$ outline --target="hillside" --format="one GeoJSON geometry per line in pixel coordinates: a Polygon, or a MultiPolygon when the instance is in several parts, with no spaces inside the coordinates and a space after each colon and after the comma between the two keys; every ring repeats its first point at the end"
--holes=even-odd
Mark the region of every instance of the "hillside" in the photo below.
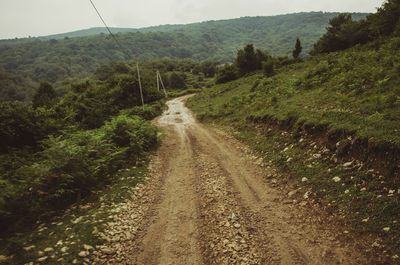
{"type": "Polygon", "coordinates": [[[400,210],[399,200],[400,196],[399,182],[400,172],[400,94],[399,83],[400,37],[378,39],[363,46],[357,46],[345,51],[333,52],[316,56],[306,61],[276,68],[274,76],[268,76],[260,72],[254,72],[236,80],[205,89],[189,100],[189,105],[197,114],[197,118],[206,123],[219,127],[252,146],[261,162],[278,170],[271,178],[283,182],[296,183],[295,187],[309,192],[309,197],[319,201],[332,215],[336,215],[342,220],[342,224],[351,225],[355,231],[371,235],[378,249],[391,248],[397,256],[396,250],[400,245],[400,227],[398,223],[400,210]]]}
{"type": "MultiPolygon", "coordinates": [[[[265,50],[274,55],[286,55],[291,53],[297,36],[301,38],[305,55],[324,32],[330,18],[334,17],[337,13],[312,12],[266,17],[247,17],[236,19],[216,21],[211,21],[186,25],[167,25],[134,30],[135,32],[117,34],[118,39],[125,48],[125,54],[119,50],[113,39],[106,34],[101,34],[105,30],[100,28],[38,38],[33,38],[14,40],[0,40],[0,65],[7,71],[35,81],[45,80],[53,83],[57,87],[67,84],[73,79],[87,77],[94,72],[96,68],[113,60],[125,60],[137,57],[142,60],[146,59],[167,57],[176,58],[190,58],[202,61],[218,61],[222,63],[232,61],[238,49],[247,43],[251,42],[261,49],[265,50]]],[[[352,14],[355,19],[364,18],[366,14],[352,14]]],[[[130,31],[130,29],[114,29],[118,32],[130,31]]]]}

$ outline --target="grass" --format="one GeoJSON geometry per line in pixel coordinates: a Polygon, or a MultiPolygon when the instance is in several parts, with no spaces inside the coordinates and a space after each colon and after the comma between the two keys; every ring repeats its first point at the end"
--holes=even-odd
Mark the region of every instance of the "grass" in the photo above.
{"type": "Polygon", "coordinates": [[[400,247],[400,175],[398,166],[400,145],[400,69],[400,40],[394,37],[373,50],[370,46],[356,47],[346,51],[315,57],[308,61],[280,68],[274,77],[266,77],[259,72],[228,83],[206,88],[200,93],[188,100],[188,106],[196,112],[198,119],[209,124],[218,126],[232,133],[238,138],[250,144],[263,160],[275,165],[296,183],[309,189],[316,198],[320,198],[329,211],[335,214],[343,223],[352,225],[354,231],[371,235],[372,243],[384,256],[397,257],[400,247]],[[336,132],[343,132],[340,137],[329,143],[329,136],[336,132]],[[353,166],[347,167],[343,165],[351,160],[353,166]],[[355,145],[357,138],[364,144],[355,145]]]}
{"type": "Polygon", "coordinates": [[[31,262],[36,264],[39,258],[45,256],[49,257],[40,264],[80,264],[84,262],[91,264],[90,256],[86,257],[78,257],[80,252],[85,251],[85,247],[92,246],[87,252],[92,252],[96,246],[105,243],[103,231],[113,222],[115,214],[118,214],[118,204],[128,201],[135,192],[135,188],[139,183],[143,183],[147,172],[148,161],[143,161],[136,166],[120,170],[113,178],[112,183],[103,190],[95,193],[86,201],[76,205],[70,208],[62,215],[35,225],[34,227],[28,227],[23,231],[9,235],[5,240],[0,241],[0,254],[9,257],[9,264],[25,264],[31,262]],[[53,248],[46,253],[45,248],[53,248]]]}

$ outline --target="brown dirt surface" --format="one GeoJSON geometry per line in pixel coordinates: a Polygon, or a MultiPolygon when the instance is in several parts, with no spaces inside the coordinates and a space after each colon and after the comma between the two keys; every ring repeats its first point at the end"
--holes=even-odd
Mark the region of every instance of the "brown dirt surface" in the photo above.
{"type": "Polygon", "coordinates": [[[150,164],[150,171],[145,185],[139,187],[132,200],[124,205],[124,210],[115,220],[106,236],[110,244],[98,246],[96,264],[180,264],[184,265],[197,264],[366,264],[373,264],[367,249],[360,240],[343,233],[325,218],[316,214],[312,203],[304,191],[296,190],[295,194],[287,195],[292,190],[286,190],[279,186],[279,182],[272,180],[270,169],[260,166],[251,156],[248,147],[229,136],[215,129],[208,128],[198,123],[191,112],[184,105],[187,96],[167,101],[168,109],[154,122],[167,133],[165,140],[150,164]]]}

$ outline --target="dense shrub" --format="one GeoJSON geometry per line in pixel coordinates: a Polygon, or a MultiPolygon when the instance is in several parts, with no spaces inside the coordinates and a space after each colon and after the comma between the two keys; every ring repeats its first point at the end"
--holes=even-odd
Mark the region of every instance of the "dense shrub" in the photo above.
{"type": "Polygon", "coordinates": [[[274,73],[274,65],[272,60],[270,58],[269,60],[262,62],[262,67],[263,73],[267,76],[272,76],[274,73]]]}
{"type": "Polygon", "coordinates": [[[58,119],[58,114],[52,109],[44,109],[42,108],[34,109],[31,105],[18,102],[0,102],[0,152],[6,152],[11,147],[17,148],[25,146],[31,146],[36,147],[39,141],[45,138],[50,134],[57,134],[64,125],[64,120],[58,119]]]}
{"type": "Polygon", "coordinates": [[[57,137],[50,137],[42,142],[44,150],[12,168],[12,156],[1,155],[8,162],[1,165],[0,171],[8,173],[0,175],[0,225],[18,219],[23,216],[35,219],[39,216],[49,214],[48,210],[60,210],[88,195],[94,190],[101,187],[110,180],[109,176],[124,165],[128,160],[133,163],[145,158],[147,153],[158,146],[157,129],[148,122],[137,116],[119,115],[99,129],[78,131],[57,137]],[[10,168],[3,168],[10,162],[10,168]]]}
{"type": "Polygon", "coordinates": [[[143,107],[142,106],[138,106],[131,108],[122,110],[120,113],[121,114],[129,116],[133,116],[134,115],[139,116],[147,120],[151,120],[155,118],[157,116],[161,114],[164,108],[164,101],[162,100],[152,104],[151,105],[147,104],[143,107]]]}
{"type": "Polygon", "coordinates": [[[226,64],[225,66],[219,69],[216,78],[216,82],[217,84],[224,83],[234,80],[238,78],[238,75],[236,67],[234,65],[226,64]]]}
{"type": "Polygon", "coordinates": [[[400,29],[400,2],[397,0],[388,0],[379,8],[375,14],[370,14],[365,20],[353,21],[350,14],[340,14],[329,21],[329,26],[326,33],[322,36],[318,42],[314,44],[313,48],[310,54],[315,55],[322,53],[327,53],[346,49],[354,46],[358,44],[363,44],[380,38],[386,36],[398,36],[400,29]]]}
{"type": "Polygon", "coordinates": [[[146,122],[138,116],[129,117],[125,115],[119,115],[106,124],[102,129],[105,133],[106,138],[111,140],[117,147],[123,148],[127,147],[127,151],[130,155],[134,154],[135,157],[141,157],[145,152],[154,148],[157,144],[157,131],[155,127],[146,122]]]}

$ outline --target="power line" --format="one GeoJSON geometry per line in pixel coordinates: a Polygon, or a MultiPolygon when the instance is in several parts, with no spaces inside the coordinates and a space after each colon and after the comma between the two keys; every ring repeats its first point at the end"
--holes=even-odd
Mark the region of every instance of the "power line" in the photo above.
{"type": "Polygon", "coordinates": [[[105,21],[102,17],[100,13],[96,7],[92,0],[89,0],[94,8],[99,17],[105,26],[109,33],[115,41],[123,53],[125,53],[128,57],[129,60],[130,58],[130,56],[125,50],[113,33],[112,33],[110,29],[107,25],[105,21]]]}
{"type": "MultiPolygon", "coordinates": [[[[118,45],[122,52],[125,53],[128,57],[129,60],[130,58],[130,57],[129,53],[125,52],[125,50],[118,40],[111,31],[109,27],[107,25],[105,21],[102,17],[100,13],[94,4],[92,0],[89,0],[97,13],[99,17],[105,26],[109,33],[113,38],[118,45]]],[[[138,77],[139,87],[142,104],[142,105],[144,109],[144,101],[141,83],[139,67],[139,62],[137,58],[136,63],[136,65],[138,77]]]]}

